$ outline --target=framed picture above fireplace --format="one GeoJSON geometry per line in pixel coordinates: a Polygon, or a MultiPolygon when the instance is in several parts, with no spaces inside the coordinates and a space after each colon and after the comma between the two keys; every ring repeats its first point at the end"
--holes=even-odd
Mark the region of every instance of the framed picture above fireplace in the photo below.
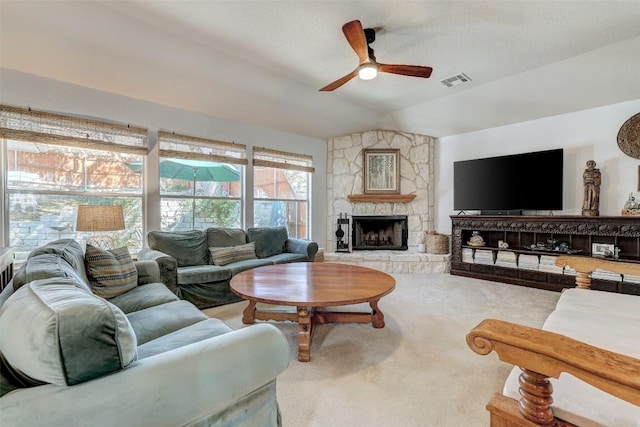
{"type": "Polygon", "coordinates": [[[364,180],[364,194],[400,194],[400,174],[399,149],[363,149],[364,180]]]}

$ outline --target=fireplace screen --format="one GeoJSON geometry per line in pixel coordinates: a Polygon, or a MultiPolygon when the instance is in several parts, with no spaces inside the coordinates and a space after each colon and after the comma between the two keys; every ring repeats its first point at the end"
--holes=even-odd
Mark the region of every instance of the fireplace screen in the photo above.
{"type": "Polygon", "coordinates": [[[352,250],[407,250],[408,228],[408,223],[407,216],[353,216],[352,239],[352,250]]]}

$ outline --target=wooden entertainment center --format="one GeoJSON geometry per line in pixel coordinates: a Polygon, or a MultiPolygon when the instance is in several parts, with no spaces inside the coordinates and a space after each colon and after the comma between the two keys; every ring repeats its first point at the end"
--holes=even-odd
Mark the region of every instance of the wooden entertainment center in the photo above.
{"type": "MultiPolygon", "coordinates": [[[[575,286],[575,276],[569,273],[544,271],[544,269],[524,268],[520,261],[523,254],[530,260],[537,256],[539,261],[544,257],[547,269],[552,271],[555,267],[551,264],[555,257],[567,253],[554,250],[532,250],[531,245],[552,241],[567,243],[574,255],[592,257],[592,244],[597,243],[614,246],[620,249],[619,261],[640,263],[640,218],[632,216],[598,217],[574,216],[510,216],[452,215],[452,243],[451,274],[471,277],[557,291],[575,286]],[[468,244],[473,231],[478,231],[485,241],[485,246],[472,246],[468,244]],[[505,255],[514,260],[513,264],[496,265],[496,261],[505,255]],[[498,249],[499,240],[508,243],[508,249],[498,249]]],[[[593,279],[592,284],[593,289],[640,295],[640,284],[636,279],[629,283],[621,275],[619,280],[593,279]]]]}

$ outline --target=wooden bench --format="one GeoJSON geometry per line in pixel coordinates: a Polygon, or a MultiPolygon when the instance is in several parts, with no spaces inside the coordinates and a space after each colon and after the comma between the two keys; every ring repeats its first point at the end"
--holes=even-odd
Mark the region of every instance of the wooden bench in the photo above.
{"type": "MultiPolygon", "coordinates": [[[[640,407],[640,359],[599,348],[560,334],[494,319],[486,319],[466,335],[467,343],[474,352],[485,356],[495,350],[500,360],[518,366],[522,371],[519,378],[519,401],[499,393],[493,396],[487,407],[493,427],[536,426],[575,426],[568,422],[555,417],[553,411],[553,390],[548,378],[558,378],[562,372],[567,373],[603,391],[640,407]]],[[[555,264],[559,266],[569,266],[577,271],[576,284],[579,289],[590,289],[591,275],[595,269],[599,269],[621,274],[640,275],[640,264],[605,260],[596,258],[569,256],[559,256],[555,264]]],[[[635,296],[624,296],[624,298],[638,298],[635,296]]],[[[629,338],[639,340],[638,336],[629,338]]]]}

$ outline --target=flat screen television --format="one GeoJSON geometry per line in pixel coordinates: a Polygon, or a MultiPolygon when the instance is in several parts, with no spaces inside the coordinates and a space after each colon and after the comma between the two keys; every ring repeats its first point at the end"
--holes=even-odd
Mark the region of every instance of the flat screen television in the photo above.
{"type": "Polygon", "coordinates": [[[503,213],[507,211],[536,210],[561,210],[563,206],[563,149],[550,150],[512,155],[454,162],[454,210],[480,210],[484,213],[503,213]]]}

